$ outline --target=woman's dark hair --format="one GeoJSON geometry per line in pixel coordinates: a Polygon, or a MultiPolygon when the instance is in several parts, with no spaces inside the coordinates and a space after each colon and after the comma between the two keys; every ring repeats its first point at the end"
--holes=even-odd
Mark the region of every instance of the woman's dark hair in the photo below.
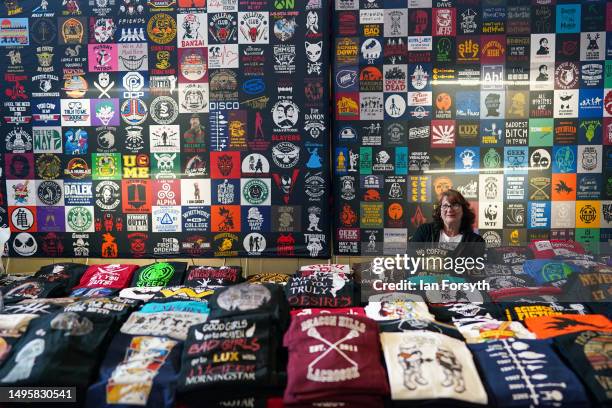
{"type": "Polygon", "coordinates": [[[450,189],[440,194],[439,200],[433,211],[433,217],[434,223],[437,229],[442,230],[444,225],[441,215],[441,203],[446,196],[448,201],[451,204],[459,203],[463,210],[460,229],[460,232],[472,232],[472,225],[475,220],[475,215],[468,202],[459,191],[450,189]]]}

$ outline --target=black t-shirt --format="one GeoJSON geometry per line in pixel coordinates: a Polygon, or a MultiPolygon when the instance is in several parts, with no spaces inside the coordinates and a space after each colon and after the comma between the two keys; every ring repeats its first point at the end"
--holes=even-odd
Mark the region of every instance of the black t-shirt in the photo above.
{"type": "Polygon", "coordinates": [[[15,345],[27,330],[30,322],[37,318],[37,315],[31,314],[1,314],[0,317],[0,367],[13,351],[15,345]]]}
{"type": "Polygon", "coordinates": [[[67,297],[69,298],[32,299],[30,300],[23,300],[17,303],[13,303],[5,306],[2,312],[4,314],[17,314],[28,313],[42,315],[56,313],[63,310],[65,306],[77,300],[78,299],[67,297]]]}
{"type": "Polygon", "coordinates": [[[73,288],[79,284],[81,278],[87,269],[88,265],[76,263],[58,263],[51,265],[43,266],[35,273],[35,277],[46,280],[50,282],[61,281],[66,281],[67,296],[73,288]]]}
{"type": "Polygon", "coordinates": [[[533,254],[530,248],[526,247],[522,247],[504,246],[506,247],[488,248],[487,253],[487,263],[493,264],[516,265],[522,265],[527,260],[533,258],[533,254]]]}
{"type": "Polygon", "coordinates": [[[33,277],[22,281],[18,281],[1,288],[0,289],[3,295],[3,301],[6,303],[14,303],[22,300],[52,297],[59,297],[64,295],[67,287],[65,281],[60,281],[50,282],[42,278],[37,278],[33,277]]]}
{"type": "Polygon", "coordinates": [[[429,311],[437,318],[435,319],[444,322],[451,322],[456,318],[466,318],[489,315],[493,317],[499,316],[499,311],[496,305],[492,303],[479,303],[459,302],[457,303],[439,303],[429,304],[429,311]]]}
{"type": "Polygon", "coordinates": [[[180,368],[180,360],[182,348],[182,342],[166,337],[144,336],[133,336],[117,333],[112,340],[100,369],[98,379],[89,387],[87,395],[87,407],[91,408],[140,406],[153,408],[160,407],[170,408],[174,406],[176,390],[176,378],[180,368]]]}
{"type": "Polygon", "coordinates": [[[75,312],[86,315],[94,314],[107,317],[113,321],[113,332],[119,329],[119,326],[128,318],[130,314],[140,306],[141,302],[135,300],[117,297],[108,298],[102,297],[104,298],[85,298],[69,305],[64,308],[64,312],[75,312]]]}
{"type": "Polygon", "coordinates": [[[186,286],[194,287],[205,286],[226,286],[244,282],[244,278],[242,275],[242,268],[239,266],[224,266],[220,267],[204,266],[191,266],[186,273],[183,283],[186,286]]]}
{"type": "Polygon", "coordinates": [[[187,262],[156,262],[149,265],[142,266],[135,271],[132,278],[131,285],[133,287],[144,287],[171,286],[180,285],[183,280],[187,266],[187,262]]]}
{"type": "Polygon", "coordinates": [[[612,369],[610,351],[612,347],[612,332],[583,331],[583,332],[574,333],[555,337],[553,341],[565,361],[583,381],[600,404],[612,404],[612,369]]]}
{"type": "Polygon", "coordinates": [[[285,298],[283,290],[281,286],[273,284],[260,284],[243,283],[215,290],[215,294],[209,299],[209,305],[211,310],[210,315],[210,319],[232,316],[237,316],[247,313],[263,313],[270,314],[273,321],[278,323],[282,329],[288,327],[289,313],[289,307],[285,298]]]}
{"type": "Polygon", "coordinates": [[[185,341],[178,386],[180,392],[188,392],[196,390],[216,390],[214,392],[235,393],[237,389],[251,389],[272,384],[276,355],[280,334],[272,323],[269,316],[265,314],[245,314],[238,316],[215,319],[210,319],[205,323],[192,326],[185,341]]]}
{"type": "Polygon", "coordinates": [[[354,294],[354,286],[352,278],[348,274],[341,273],[310,271],[301,271],[291,276],[290,280],[284,288],[290,307],[318,307],[329,308],[350,307],[355,305],[354,294]]]}
{"type": "Polygon", "coordinates": [[[0,369],[0,385],[27,385],[72,386],[83,387],[89,384],[96,367],[102,356],[102,352],[107,344],[112,323],[112,319],[92,314],[80,314],[72,312],[60,312],[60,313],[42,316],[32,321],[27,332],[19,341],[10,357],[0,369]]]}

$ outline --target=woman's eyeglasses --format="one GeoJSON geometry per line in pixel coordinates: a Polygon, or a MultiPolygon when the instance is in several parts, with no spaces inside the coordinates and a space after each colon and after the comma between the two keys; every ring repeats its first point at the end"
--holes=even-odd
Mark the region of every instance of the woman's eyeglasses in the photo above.
{"type": "Polygon", "coordinates": [[[461,204],[457,203],[456,203],[449,205],[450,204],[445,204],[441,205],[441,210],[444,211],[448,211],[451,207],[453,210],[457,210],[461,208],[461,204]]]}

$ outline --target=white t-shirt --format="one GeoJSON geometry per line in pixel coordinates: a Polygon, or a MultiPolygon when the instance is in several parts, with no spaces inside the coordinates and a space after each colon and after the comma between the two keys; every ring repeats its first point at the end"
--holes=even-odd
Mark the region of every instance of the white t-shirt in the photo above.
{"type": "Polygon", "coordinates": [[[461,241],[463,236],[463,234],[459,234],[452,237],[448,236],[444,231],[441,231],[439,241],[440,243],[444,243],[445,244],[440,246],[451,250],[454,250],[461,241]]]}
{"type": "Polygon", "coordinates": [[[439,333],[417,330],[400,333],[381,332],[380,337],[388,372],[392,400],[421,400],[426,399],[449,398],[483,405],[488,403],[487,394],[481,381],[470,351],[464,342],[439,333]]]}

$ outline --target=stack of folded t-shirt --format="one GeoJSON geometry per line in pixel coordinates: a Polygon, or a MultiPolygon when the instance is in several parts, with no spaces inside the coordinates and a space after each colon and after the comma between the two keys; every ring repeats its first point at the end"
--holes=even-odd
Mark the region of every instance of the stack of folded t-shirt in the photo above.
{"type": "Polygon", "coordinates": [[[593,312],[603,314],[612,319],[612,309],[609,304],[612,300],[612,269],[608,266],[602,265],[588,270],[581,273],[571,275],[563,288],[563,296],[566,301],[575,302],[585,302],[593,312]]]}
{"type": "Polygon", "coordinates": [[[594,405],[606,406],[612,406],[612,368],[610,351],[610,347],[612,343],[612,332],[608,331],[595,331],[589,330],[555,337],[553,341],[555,345],[559,350],[561,355],[565,361],[582,380],[593,396],[596,402],[594,405]]]}
{"type": "Polygon", "coordinates": [[[349,268],[345,265],[312,265],[302,268],[293,275],[285,286],[285,291],[290,307],[317,307],[328,308],[349,307],[354,305],[355,287],[349,268]]]}
{"type": "Polygon", "coordinates": [[[410,331],[399,333],[381,333],[380,337],[385,358],[394,407],[414,406],[416,401],[434,400],[435,407],[447,406],[452,407],[462,406],[462,404],[487,404],[487,394],[480,379],[470,352],[465,343],[461,341],[442,334],[425,331],[410,331]]]}
{"type": "Polygon", "coordinates": [[[62,312],[42,315],[31,321],[26,332],[14,346],[13,350],[0,369],[0,385],[9,386],[64,386],[77,387],[77,400],[83,401],[83,394],[90,382],[111,336],[114,320],[106,315],[98,313],[61,311],[62,312]]]}
{"type": "Polygon", "coordinates": [[[288,283],[291,275],[287,274],[277,273],[261,273],[249,276],[247,280],[250,283],[255,283],[259,284],[264,283],[271,283],[278,284],[283,286],[288,283]]]}
{"type": "Polygon", "coordinates": [[[285,378],[286,357],[282,351],[280,341],[289,319],[289,308],[280,285],[241,283],[217,289],[209,299],[210,315],[205,323],[195,325],[190,328],[184,347],[182,358],[182,366],[178,382],[178,388],[181,395],[181,406],[239,406],[241,400],[253,400],[255,405],[263,403],[271,396],[280,394],[285,378]]]}
{"type": "Polygon", "coordinates": [[[572,314],[560,314],[562,315],[550,316],[532,317],[526,318],[524,322],[528,329],[534,333],[538,339],[545,339],[558,336],[587,330],[604,331],[612,331],[612,322],[605,315],[591,314],[586,315],[572,314]]]}
{"type": "Polygon", "coordinates": [[[536,340],[525,340],[509,339],[480,344],[470,345],[472,351],[483,375],[482,376],[487,385],[493,405],[497,407],[536,407],[540,406],[551,407],[588,407],[589,405],[583,386],[572,371],[564,365],[547,342],[536,340]]]}
{"type": "MultiPolygon", "coordinates": [[[[174,407],[176,402],[176,390],[183,343],[191,326],[207,321],[209,313],[208,305],[201,295],[203,291],[208,297],[213,292],[205,288],[199,288],[179,287],[134,287],[122,290],[120,299],[125,302],[137,299],[147,301],[140,310],[131,314],[113,338],[100,369],[97,381],[90,386],[87,396],[87,407],[123,406],[174,407]],[[152,297],[159,294],[158,298],[152,297]]],[[[90,305],[99,299],[88,299],[83,301],[90,305]]]]}
{"type": "Polygon", "coordinates": [[[97,297],[110,296],[118,293],[122,289],[129,286],[134,272],[138,269],[138,265],[128,264],[101,264],[99,265],[93,265],[89,266],[81,278],[78,286],[72,291],[71,296],[86,297],[97,297]]]}
{"type": "Polygon", "coordinates": [[[57,297],[62,297],[68,295],[73,287],[78,284],[80,279],[87,268],[87,265],[72,263],[57,263],[59,264],[48,265],[41,268],[32,276],[26,278],[13,281],[1,287],[0,290],[3,295],[3,301],[8,304],[17,302],[28,299],[33,299],[57,297]]]}
{"type": "Polygon", "coordinates": [[[180,285],[182,282],[187,266],[187,262],[157,262],[140,267],[134,272],[130,287],[158,287],[180,285]]]}
{"type": "Polygon", "coordinates": [[[584,255],[585,253],[584,247],[575,241],[561,240],[541,240],[530,243],[528,246],[531,250],[535,259],[552,259],[558,256],[565,256],[584,255]]]}
{"type": "Polygon", "coordinates": [[[284,344],[289,350],[288,381],[284,396],[284,405],[290,407],[340,406],[360,408],[383,407],[383,399],[388,393],[388,386],[380,357],[380,345],[376,323],[371,319],[354,315],[320,313],[312,316],[295,316],[292,320],[291,325],[284,337],[284,344]]]}
{"type": "Polygon", "coordinates": [[[435,316],[430,313],[426,304],[421,296],[402,293],[397,293],[393,296],[389,293],[385,294],[375,295],[369,299],[381,299],[377,301],[370,300],[365,309],[367,316],[377,322],[381,331],[386,332],[398,332],[410,330],[425,330],[442,333],[456,338],[461,339],[461,335],[453,325],[441,322],[435,320],[435,316]]]}
{"type": "Polygon", "coordinates": [[[97,381],[90,386],[87,396],[87,407],[123,406],[174,407],[177,377],[180,369],[181,346],[191,326],[205,321],[208,315],[206,303],[191,301],[192,302],[156,303],[146,303],[139,312],[132,313],[112,340],[100,369],[97,381]],[[205,310],[197,309],[197,305],[204,306],[205,310]]]}
{"type": "Polygon", "coordinates": [[[219,267],[205,266],[193,266],[188,269],[183,282],[183,285],[193,287],[206,287],[227,286],[243,282],[242,269],[240,266],[223,266],[219,267]]]}
{"type": "Polygon", "coordinates": [[[561,286],[566,282],[570,275],[582,271],[579,267],[559,260],[545,259],[535,259],[531,260],[527,260],[523,265],[523,271],[535,281],[537,285],[550,285],[561,286]]]}

